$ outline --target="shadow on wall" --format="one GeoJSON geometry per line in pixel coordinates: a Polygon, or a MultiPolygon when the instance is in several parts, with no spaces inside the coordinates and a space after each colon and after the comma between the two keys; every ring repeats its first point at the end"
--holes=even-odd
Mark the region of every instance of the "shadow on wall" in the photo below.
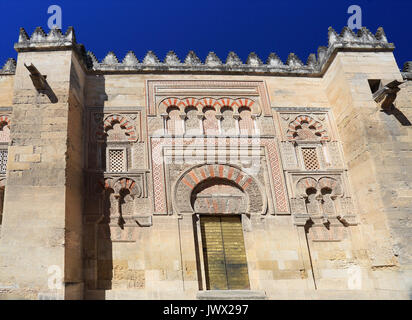
{"type": "Polygon", "coordinates": [[[131,236],[130,229],[123,230],[132,224],[130,218],[133,214],[136,191],[135,183],[124,176],[125,171],[127,171],[127,154],[122,146],[129,143],[127,127],[123,120],[115,116],[106,117],[104,113],[104,102],[107,98],[104,87],[105,81],[103,76],[98,76],[92,80],[94,84],[92,96],[90,101],[94,107],[91,111],[90,127],[92,136],[87,146],[88,160],[87,168],[90,176],[89,182],[97,188],[97,192],[92,200],[99,205],[92,204],[93,210],[96,215],[93,240],[95,243],[92,249],[95,253],[92,274],[88,276],[93,279],[89,288],[93,290],[93,299],[104,299],[106,290],[121,289],[135,287],[137,276],[122,263],[114,263],[113,258],[113,242],[129,241],[131,236]]]}
{"type": "Polygon", "coordinates": [[[399,122],[402,126],[411,126],[412,124],[402,111],[398,109],[393,105],[392,104],[392,108],[388,110],[383,110],[384,113],[388,115],[393,115],[399,122]]]}
{"type": "Polygon", "coordinates": [[[49,99],[51,103],[57,103],[58,99],[54,92],[49,85],[46,79],[47,77],[46,75],[42,75],[33,64],[28,65],[24,64],[24,65],[30,73],[30,77],[32,81],[34,86],[39,94],[41,94],[46,95],[49,99]]]}
{"type": "Polygon", "coordinates": [[[113,211],[110,200],[114,194],[114,190],[105,188],[100,184],[104,181],[105,163],[106,165],[105,152],[107,145],[106,136],[101,139],[96,139],[95,133],[91,130],[94,127],[103,126],[104,101],[107,101],[107,95],[105,91],[105,78],[101,75],[97,75],[92,81],[92,89],[91,96],[87,97],[87,105],[92,107],[97,108],[95,114],[102,115],[96,119],[93,115],[86,124],[85,132],[88,132],[88,137],[85,143],[86,153],[85,166],[89,185],[88,190],[88,194],[85,198],[87,210],[84,212],[86,224],[92,222],[85,227],[92,235],[85,234],[85,242],[84,260],[85,268],[90,271],[86,274],[85,299],[105,300],[105,290],[112,290],[113,272],[113,254],[110,225],[111,211],[113,211]],[[92,290],[93,294],[87,293],[88,290],[92,290]]]}
{"type": "Polygon", "coordinates": [[[112,199],[114,195],[113,189],[108,189],[103,192],[103,216],[101,221],[97,225],[97,238],[96,236],[97,244],[97,278],[96,289],[103,290],[112,290],[113,270],[113,254],[110,225],[111,220],[110,216],[111,210],[111,203],[110,199],[112,199]]]}
{"type": "MultiPolygon", "coordinates": [[[[97,75],[92,79],[90,84],[91,90],[88,90],[88,95],[87,99],[88,103],[90,106],[101,107],[103,108],[104,102],[108,100],[108,96],[105,90],[105,79],[104,75],[97,75]]],[[[101,111],[103,112],[103,109],[101,111]]]]}
{"type": "MultiPolygon", "coordinates": [[[[99,208],[101,211],[99,212],[100,218],[96,226],[96,257],[97,261],[96,266],[96,289],[100,291],[101,289],[101,299],[104,299],[104,294],[105,290],[111,290],[113,285],[113,259],[112,238],[110,226],[111,224],[111,216],[113,211],[117,211],[118,208],[112,208],[112,206],[115,202],[113,200],[115,192],[112,188],[106,188],[102,185],[100,204],[99,208]]],[[[106,165],[107,136],[104,136],[102,142],[98,142],[94,141],[94,167],[89,168],[97,170],[99,173],[95,178],[95,183],[104,182],[104,172],[107,170],[106,165]]],[[[103,127],[104,115],[104,101],[108,97],[100,94],[104,88],[105,83],[103,75],[97,78],[99,87],[95,89],[99,93],[98,97],[102,99],[97,102],[100,104],[101,108],[98,112],[98,114],[102,115],[98,120],[96,127],[100,126],[103,127]]],[[[90,119],[90,121],[94,121],[94,119],[90,119]]]]}
{"type": "Polygon", "coordinates": [[[195,249],[196,261],[197,277],[198,281],[199,291],[206,290],[206,288],[203,288],[201,266],[200,249],[198,240],[199,238],[197,227],[199,220],[198,216],[195,213],[193,216],[192,214],[193,223],[192,221],[194,236],[194,241],[195,249]]]}

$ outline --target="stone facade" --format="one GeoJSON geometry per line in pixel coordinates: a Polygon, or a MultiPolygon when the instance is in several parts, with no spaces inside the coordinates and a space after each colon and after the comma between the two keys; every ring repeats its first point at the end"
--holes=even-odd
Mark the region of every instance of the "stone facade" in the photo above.
{"type": "Polygon", "coordinates": [[[241,297],[276,299],[382,299],[410,299],[412,292],[411,216],[412,212],[412,62],[408,62],[400,72],[392,52],[394,48],[380,27],[374,35],[364,27],[356,34],[346,27],[339,35],[330,27],[328,45],[311,54],[305,65],[295,54],[290,54],[285,64],[273,53],[264,64],[256,54],[251,53],[245,64],[231,51],[224,64],[213,52],[203,62],[191,51],[183,62],[171,51],[162,62],[150,51],[141,62],[130,51],[121,62],[112,51],[100,62],[77,41],[72,27],[64,34],[55,28],[48,34],[38,27],[30,38],[22,28],[15,48],[18,53],[17,62],[9,58],[0,73],[0,298],[49,299],[198,299],[235,296],[240,292],[215,292],[209,289],[200,220],[205,216],[240,216],[248,271],[248,291],[241,292],[241,297]]]}

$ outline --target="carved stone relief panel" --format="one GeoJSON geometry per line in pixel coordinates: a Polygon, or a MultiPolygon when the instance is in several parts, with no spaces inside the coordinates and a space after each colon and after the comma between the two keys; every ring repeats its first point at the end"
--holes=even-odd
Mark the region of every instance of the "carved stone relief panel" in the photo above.
{"type": "Polygon", "coordinates": [[[274,123],[272,117],[259,117],[257,120],[258,124],[259,123],[258,127],[262,136],[272,136],[276,135],[274,123]]]}
{"type": "MultiPolygon", "coordinates": [[[[6,171],[8,159],[8,146],[10,139],[10,125],[11,123],[9,114],[3,113],[4,114],[0,114],[0,178],[5,177],[6,175],[6,171]]],[[[1,213],[0,215],[0,226],[1,224],[1,213]]]]}
{"type": "Polygon", "coordinates": [[[134,169],[143,169],[147,167],[147,158],[146,152],[147,154],[145,143],[141,142],[143,143],[135,143],[132,147],[132,155],[131,168],[134,169]]]}
{"type": "Polygon", "coordinates": [[[164,128],[165,126],[164,122],[166,121],[163,118],[159,117],[149,116],[151,117],[147,117],[148,134],[149,136],[158,135],[163,135],[166,133],[164,128]]]}
{"type": "Polygon", "coordinates": [[[185,128],[185,132],[191,134],[200,134],[201,129],[199,116],[198,110],[194,107],[187,107],[186,110],[185,128]]]}
{"type": "MultiPolygon", "coordinates": [[[[152,157],[154,192],[154,213],[159,214],[174,214],[175,209],[171,204],[176,193],[175,200],[183,194],[187,184],[181,183],[179,188],[184,188],[176,192],[173,187],[182,172],[196,165],[213,165],[203,173],[213,175],[221,175],[226,178],[233,175],[228,168],[232,166],[239,167],[242,172],[241,179],[248,177],[253,178],[246,184],[248,190],[250,196],[254,191],[259,190],[257,194],[250,197],[250,202],[253,212],[263,212],[260,204],[262,197],[258,194],[264,194],[268,214],[289,214],[287,195],[280,164],[279,154],[274,140],[267,138],[254,142],[250,138],[244,140],[245,145],[240,145],[239,138],[234,141],[230,137],[221,145],[219,139],[212,140],[203,138],[195,139],[186,139],[152,138],[152,157]],[[214,168],[219,165],[223,167],[214,168]]],[[[185,212],[192,212],[193,208],[188,203],[185,212]]],[[[202,171],[198,172],[199,176],[195,171],[196,177],[203,177],[202,171]]],[[[193,180],[193,176],[189,176],[185,181],[193,180]]],[[[192,181],[190,185],[194,187],[197,183],[192,181]]]]}
{"type": "Polygon", "coordinates": [[[282,142],[280,143],[281,149],[281,153],[283,165],[284,170],[291,170],[298,169],[298,161],[296,152],[294,144],[289,142],[282,142]]]}

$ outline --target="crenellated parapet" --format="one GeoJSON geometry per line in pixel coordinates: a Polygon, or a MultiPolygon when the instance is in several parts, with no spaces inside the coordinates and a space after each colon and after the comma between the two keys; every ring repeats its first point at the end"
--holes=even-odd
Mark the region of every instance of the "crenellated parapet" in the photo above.
{"type": "Polygon", "coordinates": [[[34,31],[31,36],[28,35],[24,28],[20,28],[18,42],[13,46],[17,52],[38,51],[68,50],[73,49],[78,55],[86,70],[88,67],[90,58],[87,55],[84,46],[81,44],[77,43],[73,26],[68,28],[64,34],[61,29],[53,28],[47,34],[41,27],[37,27],[34,31]]]}
{"type": "Polygon", "coordinates": [[[364,26],[356,34],[349,27],[344,27],[341,33],[337,34],[334,29],[329,28],[328,37],[328,47],[320,46],[315,54],[310,54],[305,64],[295,53],[290,53],[285,63],[274,53],[270,54],[264,63],[256,53],[250,53],[246,61],[242,61],[236,53],[230,51],[224,62],[213,52],[209,53],[203,62],[192,50],[182,61],[173,51],[169,51],[163,60],[159,59],[154,52],[149,50],[141,62],[131,50],[122,60],[118,59],[114,52],[110,51],[100,62],[91,51],[86,53],[82,45],[77,44],[73,28],[69,27],[64,35],[59,29],[52,29],[47,35],[40,26],[33,33],[31,37],[21,28],[18,42],[14,45],[17,51],[60,49],[65,48],[74,48],[78,50],[87,69],[92,72],[174,72],[244,74],[292,75],[311,76],[321,76],[326,70],[336,53],[341,50],[386,51],[392,51],[394,47],[393,43],[389,43],[381,26],[374,35],[364,26]]]}
{"type": "Polygon", "coordinates": [[[133,71],[148,72],[152,71],[179,72],[197,72],[220,73],[270,73],[274,74],[281,73],[288,73],[311,74],[315,73],[318,68],[315,55],[313,54],[309,57],[306,65],[292,52],[285,63],[274,53],[271,53],[267,59],[265,64],[255,52],[249,54],[245,64],[236,53],[230,51],[224,63],[214,52],[210,52],[203,63],[197,55],[191,50],[183,61],[171,50],[162,61],[151,51],[147,53],[142,62],[137,59],[133,52],[129,52],[121,62],[113,52],[109,52],[105,58],[99,62],[93,53],[89,51],[87,54],[90,62],[89,67],[94,70],[99,71],[133,71]]]}
{"type": "Polygon", "coordinates": [[[99,62],[93,53],[89,51],[88,55],[90,63],[90,68],[97,71],[107,71],[112,72],[131,71],[144,72],[157,71],[174,72],[241,73],[251,73],[281,75],[301,75],[314,76],[321,75],[326,69],[335,53],[340,50],[346,50],[350,49],[361,50],[394,50],[394,45],[388,42],[382,27],[378,28],[374,36],[367,28],[363,27],[356,34],[346,26],[339,35],[331,28],[329,28],[328,41],[328,47],[322,46],[318,48],[317,54],[310,54],[305,65],[296,54],[290,53],[285,63],[274,53],[269,54],[265,64],[255,52],[251,52],[244,63],[236,53],[230,51],[224,63],[213,51],[209,53],[203,63],[200,58],[191,50],[183,61],[171,50],[162,61],[150,50],[141,62],[136,57],[133,52],[129,52],[121,62],[113,52],[109,52],[105,58],[99,62]]]}
{"type": "Polygon", "coordinates": [[[30,38],[24,28],[20,28],[19,38],[17,43],[14,46],[17,52],[23,51],[27,51],[31,49],[48,48],[46,49],[54,48],[58,48],[71,47],[76,44],[77,44],[73,27],[68,28],[64,35],[61,30],[56,28],[49,30],[51,31],[47,34],[41,27],[37,27],[30,38]]]}
{"type": "Polygon", "coordinates": [[[406,80],[412,80],[412,61],[407,61],[404,65],[401,73],[402,73],[403,78],[406,80]]]}
{"type": "Polygon", "coordinates": [[[16,63],[15,59],[11,58],[9,58],[6,62],[2,68],[0,68],[0,75],[5,75],[14,74],[15,72],[16,67],[16,63]]]}

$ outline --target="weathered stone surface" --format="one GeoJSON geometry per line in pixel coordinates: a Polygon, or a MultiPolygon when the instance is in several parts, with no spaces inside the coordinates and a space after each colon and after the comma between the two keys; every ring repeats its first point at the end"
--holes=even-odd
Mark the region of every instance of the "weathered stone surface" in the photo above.
{"type": "Polygon", "coordinates": [[[0,71],[0,156],[7,150],[7,168],[0,176],[0,200],[4,199],[0,221],[0,298],[39,299],[409,299],[412,286],[411,204],[412,200],[412,91],[410,62],[400,72],[392,53],[394,47],[380,28],[374,36],[364,27],[356,34],[346,27],[340,34],[329,28],[328,47],[319,47],[317,55],[311,54],[305,64],[292,53],[284,64],[274,53],[264,62],[253,52],[244,63],[231,51],[224,62],[211,52],[203,62],[191,51],[183,61],[170,51],[162,61],[150,50],[141,63],[131,51],[121,61],[112,51],[101,61],[77,43],[72,28],[64,34],[57,29],[46,33],[39,27],[30,38],[22,29],[16,46],[18,61],[9,60],[0,71]],[[208,291],[199,218],[205,215],[239,214],[245,248],[250,290],[208,291]],[[24,64],[34,66],[48,84],[37,88],[24,64]],[[380,80],[380,91],[374,96],[368,80],[380,80]]]}

